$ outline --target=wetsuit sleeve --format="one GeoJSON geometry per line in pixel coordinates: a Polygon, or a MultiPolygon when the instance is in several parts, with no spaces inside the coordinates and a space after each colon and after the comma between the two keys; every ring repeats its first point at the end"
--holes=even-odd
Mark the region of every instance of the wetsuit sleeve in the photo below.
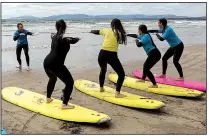
{"type": "Polygon", "coordinates": [[[27,35],[33,35],[33,33],[32,32],[28,32],[27,30],[27,35]]]}
{"type": "Polygon", "coordinates": [[[158,34],[156,34],[157,38],[161,41],[162,41],[166,40],[158,34]]]}
{"type": "Polygon", "coordinates": [[[135,40],[137,46],[139,47],[143,46],[143,43],[141,41],[140,43],[138,39],[135,40]]]}
{"type": "Polygon", "coordinates": [[[91,30],[90,34],[91,33],[98,35],[101,34],[99,32],[101,31],[98,30],[91,30]]]}
{"type": "Polygon", "coordinates": [[[148,33],[162,33],[164,31],[161,29],[159,30],[148,30],[148,33]]]}
{"type": "Polygon", "coordinates": [[[76,37],[77,38],[70,37],[67,37],[63,38],[63,39],[70,44],[76,44],[80,39],[76,37]]]}
{"type": "Polygon", "coordinates": [[[134,38],[138,38],[138,35],[136,34],[127,34],[127,36],[134,38]]]}
{"type": "Polygon", "coordinates": [[[13,39],[15,41],[20,37],[19,32],[16,31],[14,34],[13,39]]]}
{"type": "Polygon", "coordinates": [[[158,33],[158,30],[149,30],[146,32],[151,33],[158,33]]]}

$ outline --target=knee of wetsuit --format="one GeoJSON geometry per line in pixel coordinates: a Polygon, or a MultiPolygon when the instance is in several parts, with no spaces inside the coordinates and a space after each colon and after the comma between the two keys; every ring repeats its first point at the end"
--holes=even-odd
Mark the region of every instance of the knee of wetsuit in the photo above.
{"type": "Polygon", "coordinates": [[[166,57],[162,57],[162,61],[167,61],[168,59],[166,57]]]}
{"type": "Polygon", "coordinates": [[[74,86],[74,80],[72,78],[72,83],[74,86]]]}
{"type": "Polygon", "coordinates": [[[56,82],[57,81],[57,77],[54,77],[50,78],[51,81],[56,82]]]}
{"type": "Polygon", "coordinates": [[[72,79],[65,83],[66,86],[70,87],[74,86],[74,80],[72,79]]]}
{"type": "Polygon", "coordinates": [[[173,63],[176,64],[178,64],[178,60],[173,59],[173,63]]]}
{"type": "Polygon", "coordinates": [[[145,68],[146,64],[144,62],[143,67],[143,71],[147,70],[145,68]]]}
{"type": "Polygon", "coordinates": [[[119,76],[120,79],[124,79],[125,77],[125,73],[123,72],[124,73],[120,73],[119,76]]]}
{"type": "Polygon", "coordinates": [[[158,62],[160,60],[162,56],[161,57],[161,53],[160,52],[158,62]]]}
{"type": "Polygon", "coordinates": [[[143,72],[144,73],[148,73],[146,72],[150,69],[147,69],[144,65],[143,72]]]}
{"type": "Polygon", "coordinates": [[[106,73],[107,69],[105,68],[101,68],[101,71],[102,73],[106,73]]]}
{"type": "Polygon", "coordinates": [[[29,57],[29,54],[27,53],[24,54],[26,55],[24,56],[29,57]]]}

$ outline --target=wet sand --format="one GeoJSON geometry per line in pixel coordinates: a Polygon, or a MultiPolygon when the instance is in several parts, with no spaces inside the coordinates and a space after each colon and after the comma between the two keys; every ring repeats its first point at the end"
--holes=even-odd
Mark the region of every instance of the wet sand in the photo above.
{"type": "MultiPolygon", "coordinates": [[[[2,100],[2,126],[6,129],[9,134],[206,134],[206,96],[199,99],[191,99],[172,97],[145,92],[123,87],[122,90],[131,93],[140,95],[165,102],[166,107],[160,110],[154,111],[139,109],[134,109],[120,106],[109,103],[87,95],[74,89],[71,102],[78,105],[100,112],[102,112],[108,115],[112,118],[111,123],[100,125],[67,122],[47,117],[27,110],[14,105],[2,100]]],[[[2,73],[2,88],[12,86],[20,87],[26,89],[43,94],[46,94],[46,87],[48,79],[44,72],[33,70],[28,73],[24,68],[22,72],[16,71],[2,73]]],[[[203,45],[199,46],[190,46],[185,48],[182,58],[180,62],[183,67],[185,79],[196,80],[206,82],[206,46],[203,45]]],[[[73,71],[71,72],[75,80],[80,78],[98,82],[99,68],[88,70],[73,71]]],[[[131,70],[142,68],[143,64],[143,61],[131,61],[123,64],[127,76],[132,76],[131,70]]],[[[58,98],[61,96],[64,85],[59,79],[52,97],[58,98]]],[[[174,77],[178,77],[178,74],[170,58],[167,75],[174,77]]],[[[161,72],[161,61],[151,70],[156,73],[161,72]]],[[[107,75],[105,84],[114,88],[114,84],[109,81],[107,75]]],[[[107,74],[114,71],[109,66],[107,74]]]]}

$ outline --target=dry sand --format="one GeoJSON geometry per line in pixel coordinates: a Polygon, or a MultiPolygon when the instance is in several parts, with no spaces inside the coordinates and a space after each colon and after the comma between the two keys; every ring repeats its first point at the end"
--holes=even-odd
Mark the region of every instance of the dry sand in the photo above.
{"type": "MultiPolygon", "coordinates": [[[[84,94],[74,89],[71,102],[78,105],[109,115],[112,119],[111,123],[100,125],[67,122],[47,117],[27,110],[14,105],[2,100],[2,124],[9,134],[80,134],[154,134],[206,134],[206,96],[200,99],[189,99],[172,97],[139,91],[124,87],[123,86],[122,90],[154,99],[162,101],[166,103],[166,107],[158,111],[149,111],[141,109],[133,109],[112,104],[84,94]]],[[[23,70],[22,72],[2,73],[2,87],[14,86],[24,88],[38,93],[45,94],[46,87],[48,79],[45,73],[33,70],[29,72],[23,70]]],[[[206,46],[191,46],[185,48],[181,63],[183,67],[184,73],[186,79],[197,80],[206,82],[206,46]]],[[[72,72],[74,79],[86,78],[85,79],[98,82],[99,69],[97,68],[86,71],[76,72],[72,72]]],[[[127,75],[132,76],[131,71],[135,69],[142,68],[144,62],[134,61],[123,65],[127,75]]],[[[61,96],[64,85],[62,82],[58,81],[56,85],[53,97],[58,98],[61,96]]],[[[169,60],[168,75],[171,76],[178,77],[177,71],[172,63],[172,59],[169,60]]],[[[157,73],[161,72],[161,60],[152,70],[153,72],[157,73]]],[[[106,85],[114,87],[114,84],[109,81],[106,76],[106,85]]],[[[109,66],[107,74],[113,71],[109,66]]]]}

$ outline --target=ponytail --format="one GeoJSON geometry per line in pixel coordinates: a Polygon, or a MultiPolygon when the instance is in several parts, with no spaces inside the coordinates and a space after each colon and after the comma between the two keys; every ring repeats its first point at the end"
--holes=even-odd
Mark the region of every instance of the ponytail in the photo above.
{"type": "Polygon", "coordinates": [[[153,41],[153,40],[150,34],[148,33],[146,25],[143,25],[143,24],[139,26],[139,28],[142,32],[143,33],[148,34],[149,35],[153,46],[157,48],[153,41]]]}
{"type": "Polygon", "coordinates": [[[113,19],[111,23],[111,25],[112,29],[115,34],[117,38],[117,42],[125,45],[127,44],[127,39],[125,30],[122,25],[121,21],[118,19],[113,19]]]}

